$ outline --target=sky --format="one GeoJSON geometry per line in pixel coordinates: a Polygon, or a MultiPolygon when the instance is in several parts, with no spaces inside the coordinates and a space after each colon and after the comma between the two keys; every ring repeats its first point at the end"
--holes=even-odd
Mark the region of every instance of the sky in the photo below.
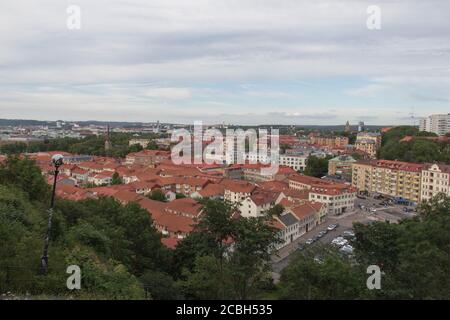
{"type": "Polygon", "coordinates": [[[192,123],[199,120],[209,124],[259,124],[330,125],[363,122],[374,125],[417,124],[419,118],[430,114],[450,112],[450,0],[270,0],[38,0],[0,1],[0,118],[52,120],[87,120],[192,123]],[[371,30],[367,26],[369,4],[380,7],[381,29],[371,30]],[[66,22],[72,15],[66,11],[71,4],[80,7],[80,29],[69,29],[66,22]]]}

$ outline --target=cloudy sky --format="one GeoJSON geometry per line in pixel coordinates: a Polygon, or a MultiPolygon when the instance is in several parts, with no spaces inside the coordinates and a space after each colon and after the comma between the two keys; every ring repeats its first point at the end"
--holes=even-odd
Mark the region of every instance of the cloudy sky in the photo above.
{"type": "Polygon", "coordinates": [[[51,0],[15,0],[0,2],[0,118],[87,120],[123,120],[136,121],[191,122],[257,124],[263,123],[304,124],[340,124],[362,120],[369,124],[411,124],[411,113],[418,117],[433,113],[450,112],[450,1],[446,0],[220,0],[51,0]],[[369,30],[366,25],[368,5],[377,5],[381,10],[381,30],[369,30]],[[77,5],[81,10],[81,30],[68,30],[68,5],[77,5]]]}

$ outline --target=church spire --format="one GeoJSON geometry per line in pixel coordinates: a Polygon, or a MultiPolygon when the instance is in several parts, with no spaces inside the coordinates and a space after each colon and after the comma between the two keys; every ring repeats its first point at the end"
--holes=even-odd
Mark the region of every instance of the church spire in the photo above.
{"type": "Polygon", "coordinates": [[[107,152],[111,150],[112,146],[112,144],[110,140],[110,128],[108,123],[107,126],[105,136],[105,152],[107,152]]]}

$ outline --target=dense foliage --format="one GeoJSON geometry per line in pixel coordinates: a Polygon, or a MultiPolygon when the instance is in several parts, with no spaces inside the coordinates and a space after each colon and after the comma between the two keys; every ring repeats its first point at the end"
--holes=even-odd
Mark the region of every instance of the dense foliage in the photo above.
{"type": "Polygon", "coordinates": [[[0,292],[10,291],[15,293],[52,296],[57,295],[73,295],[81,298],[134,299],[145,298],[144,289],[138,278],[150,272],[164,273],[170,264],[170,252],[161,245],[160,235],[154,228],[148,213],[136,204],[123,206],[112,198],[103,198],[76,202],[60,200],[56,203],[51,234],[49,273],[46,277],[38,275],[39,260],[42,253],[43,237],[46,229],[48,200],[45,196],[48,192],[48,188],[39,171],[30,160],[24,159],[10,158],[0,168],[0,254],[0,292]],[[66,288],[66,268],[70,265],[79,265],[82,270],[82,290],[71,292],[66,288]]]}
{"type": "Polygon", "coordinates": [[[307,164],[304,173],[306,175],[320,178],[328,174],[328,162],[331,158],[332,157],[328,156],[325,158],[321,158],[314,156],[309,156],[307,160],[307,164]]]}
{"type": "Polygon", "coordinates": [[[418,163],[439,161],[441,162],[450,163],[450,143],[443,141],[435,141],[427,139],[427,137],[436,137],[436,134],[425,132],[419,132],[416,127],[404,126],[396,127],[383,134],[383,139],[382,146],[379,152],[379,159],[396,160],[411,162],[418,162],[418,163]],[[399,141],[406,136],[411,136],[414,138],[410,141],[399,141]]]}
{"type": "MultiPolygon", "coordinates": [[[[0,146],[0,153],[7,154],[17,154],[27,152],[52,151],[63,151],[75,154],[84,154],[102,156],[125,157],[128,153],[143,150],[142,146],[137,144],[129,146],[129,140],[136,137],[130,133],[110,133],[110,139],[113,147],[110,151],[106,152],[104,147],[105,145],[105,138],[103,135],[97,136],[89,136],[81,139],[75,138],[63,138],[51,139],[40,142],[32,142],[28,144],[20,143],[7,144],[0,146]]],[[[166,136],[162,134],[149,134],[140,135],[139,138],[153,139],[166,136]]],[[[152,140],[147,149],[157,149],[157,144],[152,140]]]]}

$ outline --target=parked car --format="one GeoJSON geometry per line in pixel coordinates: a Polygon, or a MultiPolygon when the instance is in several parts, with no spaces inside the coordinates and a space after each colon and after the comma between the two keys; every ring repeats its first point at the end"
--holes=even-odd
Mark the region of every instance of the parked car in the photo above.
{"type": "Polygon", "coordinates": [[[348,242],[348,240],[347,240],[342,237],[338,237],[334,239],[333,239],[331,243],[336,246],[341,247],[347,244],[348,242]]]}
{"type": "Polygon", "coordinates": [[[320,238],[323,237],[326,233],[327,235],[327,231],[325,230],[321,231],[316,235],[320,238]]]}
{"type": "Polygon", "coordinates": [[[333,225],[329,225],[327,228],[328,231],[336,230],[335,229],[339,226],[336,224],[331,224],[333,225]]]}
{"type": "Polygon", "coordinates": [[[347,230],[343,232],[343,236],[346,237],[352,238],[356,236],[355,235],[353,231],[351,230],[347,230]]]}
{"type": "Polygon", "coordinates": [[[315,242],[314,241],[314,240],[310,238],[311,239],[307,239],[305,243],[305,244],[309,245],[315,242]]]}
{"type": "Polygon", "coordinates": [[[344,245],[338,250],[340,251],[347,254],[352,254],[353,252],[353,248],[352,246],[347,244],[348,245],[344,245]]]}

